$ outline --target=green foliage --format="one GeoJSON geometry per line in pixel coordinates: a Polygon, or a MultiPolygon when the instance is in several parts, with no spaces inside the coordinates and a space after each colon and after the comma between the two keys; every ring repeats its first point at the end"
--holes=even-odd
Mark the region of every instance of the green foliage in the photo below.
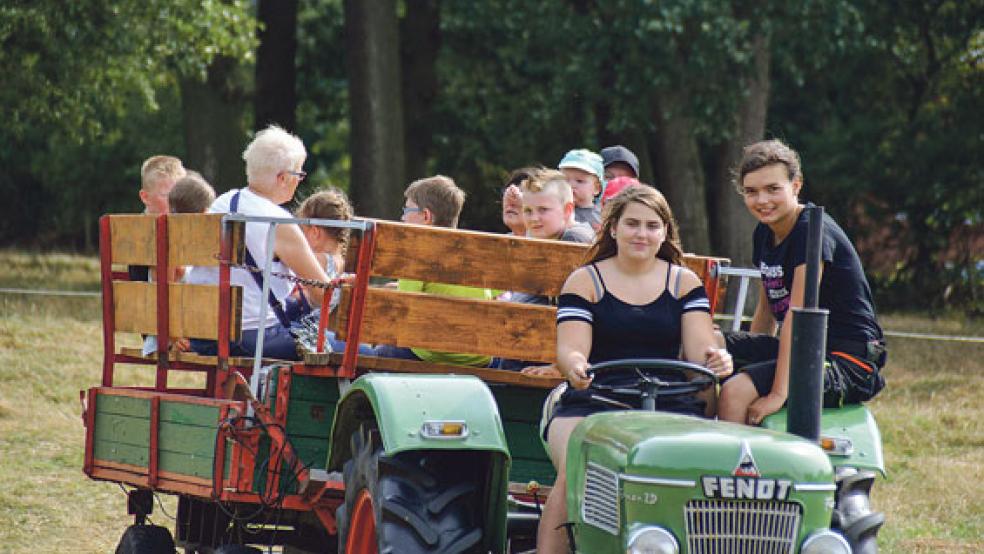
{"type": "Polygon", "coordinates": [[[94,249],[96,220],[102,213],[141,210],[136,194],[140,162],[149,155],[163,152],[184,155],[181,107],[176,85],[180,78],[202,78],[209,63],[219,55],[249,61],[255,46],[255,24],[248,0],[92,0],[84,2],[37,1],[4,3],[0,8],[0,71],[4,76],[4,86],[0,88],[0,108],[5,124],[0,133],[0,197],[19,200],[0,206],[0,241],[94,249]]]}
{"type": "Polygon", "coordinates": [[[839,214],[857,238],[882,237],[868,244],[869,259],[886,248],[894,254],[889,263],[869,265],[885,301],[905,305],[920,297],[920,305],[939,307],[956,301],[972,312],[984,312],[984,277],[980,251],[984,238],[984,172],[979,155],[984,147],[979,127],[980,106],[984,103],[984,65],[982,61],[980,17],[984,11],[983,2],[929,1],[891,5],[874,1],[858,4],[861,26],[835,51],[829,65],[800,73],[779,73],[775,87],[791,89],[788,95],[777,94],[770,117],[774,131],[802,149],[809,195],[839,214]]]}
{"type": "MultiPolygon", "coordinates": [[[[881,301],[918,297],[933,305],[957,302],[979,312],[984,310],[984,277],[980,253],[984,226],[980,120],[984,42],[982,0],[922,0],[888,3],[875,0],[756,1],[712,0],[500,0],[440,3],[439,87],[431,116],[434,133],[426,171],[451,175],[470,193],[461,223],[467,227],[501,230],[498,189],[510,169],[529,164],[554,165],[570,147],[600,148],[612,141],[650,140],[668,108],[690,119],[709,168],[717,145],[733,133],[736,107],[747,93],[741,76],[750,68],[753,40],[765,36],[771,41],[771,85],[767,134],[787,140],[803,154],[808,198],[826,205],[859,244],[881,301]],[[678,93],[683,102],[670,108],[657,102],[666,93],[678,93]]],[[[139,162],[154,152],[186,156],[178,79],[201,78],[218,55],[250,63],[256,43],[251,0],[94,0],[75,2],[14,0],[0,4],[0,67],[5,79],[0,91],[0,196],[17,200],[0,207],[0,241],[94,249],[96,217],[107,211],[139,211],[135,192],[139,162]]],[[[348,189],[348,97],[342,0],[313,0],[298,7],[298,131],[310,150],[305,192],[328,183],[348,189]]],[[[398,2],[401,18],[414,3],[398,2]]]]}
{"type": "Polygon", "coordinates": [[[94,137],[105,131],[99,116],[126,110],[130,98],[141,98],[143,109],[155,110],[159,108],[155,92],[178,76],[198,76],[203,79],[208,65],[217,54],[244,59],[253,56],[255,23],[250,13],[248,0],[89,0],[85,2],[63,2],[56,0],[5,3],[0,9],[0,70],[4,75],[5,86],[0,91],[0,101],[9,133],[20,139],[38,126],[53,127],[70,138],[80,141],[94,137]]]}
{"type": "Polygon", "coordinates": [[[345,68],[344,15],[341,0],[318,0],[300,4],[298,11],[297,85],[298,95],[297,118],[299,133],[310,153],[305,166],[309,174],[301,194],[326,185],[347,189],[350,164],[348,150],[348,85],[345,68]]]}

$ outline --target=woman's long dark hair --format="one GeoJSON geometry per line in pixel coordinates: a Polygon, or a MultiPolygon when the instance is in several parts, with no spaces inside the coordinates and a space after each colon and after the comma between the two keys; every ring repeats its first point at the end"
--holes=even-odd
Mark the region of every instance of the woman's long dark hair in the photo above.
{"type": "Polygon", "coordinates": [[[678,226],[664,196],[654,188],[646,185],[627,188],[606,202],[602,216],[602,223],[595,240],[586,256],[586,263],[594,263],[615,256],[617,252],[617,244],[612,234],[612,230],[623,214],[627,205],[633,202],[639,203],[655,211],[666,227],[666,238],[655,256],[673,264],[679,264],[683,254],[679,239],[678,226]]]}

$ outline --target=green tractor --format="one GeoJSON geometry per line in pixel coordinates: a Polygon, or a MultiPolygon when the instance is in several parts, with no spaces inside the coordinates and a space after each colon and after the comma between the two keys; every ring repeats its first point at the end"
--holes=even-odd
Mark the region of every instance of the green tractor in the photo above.
{"type": "MultiPolygon", "coordinates": [[[[870,511],[868,495],[876,472],[884,472],[878,429],[869,411],[860,405],[824,412],[821,444],[785,432],[785,411],[770,416],[760,428],[652,411],[633,411],[599,414],[586,418],[572,434],[568,448],[567,491],[572,549],[577,552],[679,553],[771,552],[834,553],[876,553],[876,535],[884,516],[870,511]]],[[[595,371],[627,367],[686,373],[690,381],[684,386],[639,376],[639,393],[656,405],[660,397],[691,393],[714,384],[714,376],[699,366],[671,360],[627,360],[596,366],[595,371]]]]}

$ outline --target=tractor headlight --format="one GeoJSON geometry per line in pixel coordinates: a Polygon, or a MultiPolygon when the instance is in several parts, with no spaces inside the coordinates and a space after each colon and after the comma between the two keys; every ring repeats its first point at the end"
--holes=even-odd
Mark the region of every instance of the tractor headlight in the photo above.
{"type": "Polygon", "coordinates": [[[679,548],[677,541],[673,534],[661,527],[647,527],[634,532],[628,541],[627,554],[678,554],[679,548]]]}
{"type": "Polygon", "coordinates": [[[823,530],[812,533],[804,542],[801,549],[801,554],[851,554],[851,549],[849,544],[845,538],[838,533],[828,530],[823,530]]]}

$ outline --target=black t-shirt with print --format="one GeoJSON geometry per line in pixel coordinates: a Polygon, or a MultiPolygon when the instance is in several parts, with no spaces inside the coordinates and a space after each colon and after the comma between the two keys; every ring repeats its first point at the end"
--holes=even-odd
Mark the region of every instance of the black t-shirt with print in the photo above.
{"type": "MultiPolygon", "coordinates": [[[[858,254],[844,232],[828,214],[823,215],[823,244],[821,257],[824,264],[819,293],[819,307],[828,310],[828,340],[837,338],[865,342],[882,339],[882,331],[876,319],[870,287],[865,277],[858,254]]],[[[806,263],[808,228],[807,210],[803,210],[789,235],[778,245],[774,245],[774,234],[767,225],[759,223],[754,232],[753,261],[760,271],[772,314],[778,322],[782,322],[788,310],[795,267],[806,263]]]]}

